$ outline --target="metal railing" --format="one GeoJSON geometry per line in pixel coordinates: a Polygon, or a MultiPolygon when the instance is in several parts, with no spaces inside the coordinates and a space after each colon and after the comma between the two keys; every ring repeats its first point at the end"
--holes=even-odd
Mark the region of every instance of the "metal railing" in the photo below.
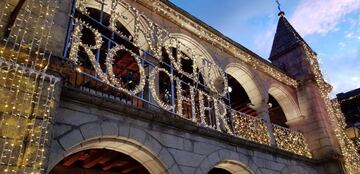
{"type": "MultiPolygon", "coordinates": [[[[221,124],[215,114],[214,101],[207,99],[204,100],[204,104],[208,109],[202,112],[199,103],[199,93],[195,94],[194,98],[198,101],[196,105],[187,99],[178,101],[175,80],[171,80],[167,87],[167,93],[158,91],[157,92],[160,98],[169,105],[174,106],[173,109],[167,111],[180,116],[185,119],[190,120],[196,123],[200,126],[208,127],[216,130],[223,131],[243,139],[266,145],[270,145],[272,135],[269,134],[268,125],[260,118],[254,117],[231,109],[231,105],[229,95],[222,98],[227,107],[227,111],[226,118],[223,118],[221,124]]],[[[152,95],[148,79],[143,90],[135,96],[131,96],[113,87],[102,82],[97,76],[95,71],[82,55],[86,55],[86,53],[79,53],[83,65],[80,72],[66,74],[64,77],[65,86],[72,88],[76,88],[90,94],[119,101],[125,104],[140,108],[150,109],[158,111],[160,108],[152,95]]],[[[104,60],[104,55],[108,55],[110,50],[121,40],[126,46],[133,43],[129,40],[118,36],[114,31],[110,31],[104,24],[103,18],[104,12],[100,10],[100,20],[89,16],[83,16],[82,18],[105,31],[106,35],[102,34],[101,36],[104,42],[101,48],[95,51],[96,60],[100,65],[102,70],[107,73],[107,67],[102,65],[104,60]]],[[[312,157],[308,149],[300,150],[297,147],[306,146],[303,135],[299,132],[276,125],[273,125],[277,146],[281,149],[305,156],[312,157]]],[[[145,50],[139,48],[142,69],[144,68],[147,79],[155,67],[160,65],[167,70],[170,75],[174,75],[177,73],[172,64],[162,61],[157,62],[156,65],[152,61],[152,55],[145,50]]],[[[196,87],[201,88],[204,92],[209,91],[207,86],[196,81],[191,81],[191,79],[181,79],[180,83],[184,86],[184,92],[188,94],[189,83],[196,84],[196,87]]],[[[66,58],[69,54],[70,42],[70,37],[68,34],[67,42],[64,52],[66,58]]],[[[70,21],[68,33],[73,30],[72,26],[70,21]]],[[[73,16],[79,15],[73,9],[73,16]]],[[[158,80],[159,86],[163,85],[158,80]]]]}

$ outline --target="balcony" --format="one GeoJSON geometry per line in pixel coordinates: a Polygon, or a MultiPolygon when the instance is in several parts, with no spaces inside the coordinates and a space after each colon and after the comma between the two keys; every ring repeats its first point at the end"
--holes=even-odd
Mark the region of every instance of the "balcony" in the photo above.
{"type": "MultiPolygon", "coordinates": [[[[233,110],[228,106],[226,107],[227,113],[225,117],[226,123],[222,124],[215,118],[214,107],[212,107],[204,113],[205,118],[202,119],[198,105],[195,110],[191,110],[191,102],[184,100],[182,102],[182,109],[183,111],[181,115],[178,114],[179,105],[177,104],[174,110],[168,110],[169,114],[174,114],[189,122],[194,122],[197,126],[210,128],[216,131],[220,131],[247,141],[252,142],[270,147],[274,147],[282,150],[308,158],[312,158],[312,156],[302,133],[297,131],[274,124],[272,124],[272,128],[273,136],[271,136],[266,123],[263,119],[233,110]],[[275,141],[275,145],[271,145],[271,138],[273,137],[275,141]]],[[[150,110],[154,112],[164,112],[162,110],[151,96],[147,84],[144,91],[135,96],[131,96],[107,85],[100,81],[94,76],[91,75],[84,71],[75,71],[71,74],[67,74],[64,84],[65,87],[79,90],[87,94],[114,101],[114,100],[125,105],[146,110],[150,110]]],[[[168,100],[176,104],[178,100],[170,96],[168,100]]]]}

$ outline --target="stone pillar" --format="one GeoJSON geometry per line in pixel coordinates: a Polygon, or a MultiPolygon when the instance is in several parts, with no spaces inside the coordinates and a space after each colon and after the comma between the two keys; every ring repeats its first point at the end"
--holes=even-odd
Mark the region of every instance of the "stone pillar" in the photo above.
{"type": "Polygon", "coordinates": [[[334,133],[329,118],[329,114],[326,109],[325,104],[320,94],[320,90],[315,83],[311,81],[308,81],[301,84],[298,89],[298,99],[301,112],[304,116],[304,119],[292,120],[287,123],[291,128],[294,128],[303,132],[310,149],[312,152],[315,158],[333,158],[338,152],[337,145],[334,133]]]}
{"type": "Polygon", "coordinates": [[[269,109],[269,105],[265,102],[264,102],[259,105],[252,108],[257,111],[257,112],[259,116],[265,123],[267,127],[268,132],[270,136],[270,145],[272,146],[276,146],[276,143],[274,133],[273,127],[271,122],[268,109],[269,109]]]}

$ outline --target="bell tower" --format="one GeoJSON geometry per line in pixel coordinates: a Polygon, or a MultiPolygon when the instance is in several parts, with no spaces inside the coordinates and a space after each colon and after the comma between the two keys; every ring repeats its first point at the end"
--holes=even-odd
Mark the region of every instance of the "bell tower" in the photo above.
{"type": "Polygon", "coordinates": [[[323,81],[321,73],[318,69],[318,63],[316,58],[316,54],[289,22],[286,18],[284,12],[280,10],[276,33],[273,42],[272,48],[269,59],[274,65],[285,72],[289,76],[298,81],[297,94],[297,101],[303,116],[301,118],[294,120],[288,120],[287,124],[291,127],[299,130],[304,133],[308,144],[315,158],[328,159],[333,159],[339,152],[337,142],[334,131],[332,128],[324,97],[324,86],[330,91],[331,87],[330,85],[323,81]],[[320,78],[324,85],[320,85],[317,81],[320,78]]]}

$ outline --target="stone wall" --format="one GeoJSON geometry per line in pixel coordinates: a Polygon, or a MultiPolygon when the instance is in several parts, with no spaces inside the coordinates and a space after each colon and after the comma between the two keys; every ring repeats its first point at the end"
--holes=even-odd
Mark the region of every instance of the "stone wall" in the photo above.
{"type": "MultiPolygon", "coordinates": [[[[127,140],[130,142],[136,142],[140,147],[131,151],[121,149],[120,145],[118,150],[136,158],[136,151],[147,148],[154,157],[159,159],[165,168],[166,173],[174,174],[181,173],[185,174],[196,173],[207,173],[215,166],[223,161],[237,161],[256,174],[270,174],[274,173],[283,174],[296,173],[303,174],[340,173],[336,169],[332,169],[319,161],[307,159],[269,146],[254,143],[223,133],[207,128],[199,127],[192,122],[180,118],[168,113],[134,108],[118,101],[106,100],[100,97],[93,96],[69,89],[63,89],[63,93],[60,100],[60,104],[55,117],[55,125],[53,129],[53,138],[49,153],[48,172],[61,160],[66,156],[77,151],[77,148],[86,146],[83,144],[89,140],[101,142],[104,139],[111,139],[113,142],[127,140]],[[322,171],[326,168],[326,172],[322,171]]],[[[103,145],[103,148],[110,147],[110,143],[103,145]]]]}

